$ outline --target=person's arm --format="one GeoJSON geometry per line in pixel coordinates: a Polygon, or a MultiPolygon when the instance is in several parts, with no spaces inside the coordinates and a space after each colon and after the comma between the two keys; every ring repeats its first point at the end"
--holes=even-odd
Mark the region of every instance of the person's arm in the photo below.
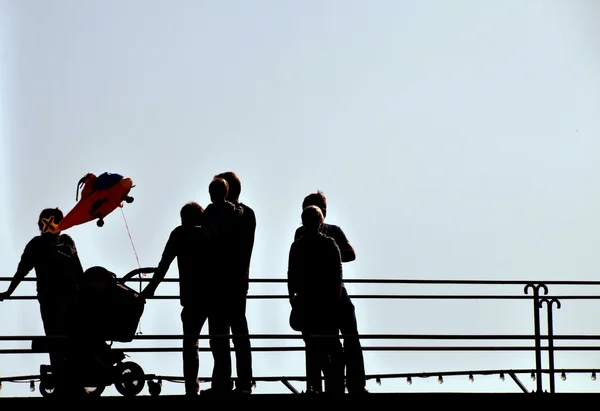
{"type": "Polygon", "coordinates": [[[35,251],[36,244],[34,240],[31,240],[26,246],[23,252],[15,274],[12,279],[6,291],[0,294],[0,301],[11,296],[14,291],[30,271],[34,269],[35,263],[35,255],[37,254],[35,251]]]}
{"type": "Polygon", "coordinates": [[[328,261],[331,261],[332,282],[335,284],[335,289],[338,290],[337,295],[340,298],[342,294],[343,274],[341,251],[335,241],[331,241],[330,252],[330,256],[328,261]]]}
{"type": "Polygon", "coordinates": [[[292,304],[295,297],[298,292],[298,280],[299,272],[297,247],[297,243],[292,243],[289,253],[288,262],[287,278],[288,294],[290,304],[292,304]]]}
{"type": "Polygon", "coordinates": [[[256,217],[254,211],[248,208],[247,207],[242,216],[242,220],[241,235],[243,236],[242,243],[242,248],[241,263],[243,264],[243,268],[245,272],[246,280],[248,280],[252,253],[255,240],[256,222],[256,217]]]}
{"type": "Polygon", "coordinates": [[[175,228],[171,233],[163,251],[161,259],[158,264],[157,270],[153,275],[150,281],[141,293],[142,298],[146,298],[154,296],[156,290],[161,281],[163,280],[171,265],[177,255],[179,237],[181,234],[179,228],[175,228]]]}
{"type": "Polygon", "coordinates": [[[335,235],[332,236],[338,245],[342,262],[350,262],[356,260],[356,255],[355,251],[353,247],[350,243],[342,229],[336,225],[335,235]]]}

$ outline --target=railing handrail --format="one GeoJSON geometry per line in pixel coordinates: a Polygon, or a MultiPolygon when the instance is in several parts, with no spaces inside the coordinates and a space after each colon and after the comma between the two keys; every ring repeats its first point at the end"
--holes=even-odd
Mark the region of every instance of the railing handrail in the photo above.
{"type": "MultiPolygon", "coordinates": [[[[543,280],[539,279],[515,280],[481,280],[435,279],[403,279],[381,278],[366,279],[344,279],[343,283],[360,283],[364,284],[368,283],[377,284],[408,284],[431,285],[522,285],[535,284],[558,285],[572,285],[576,286],[587,285],[596,285],[600,286],[600,281],[584,280],[543,280]]],[[[287,278],[274,278],[265,277],[261,278],[250,278],[249,283],[287,283],[287,278]]],[[[142,282],[149,282],[152,276],[141,276],[143,277],[129,279],[129,281],[142,282]]],[[[166,277],[160,282],[178,282],[180,279],[173,277],[166,277]]],[[[36,282],[35,276],[29,276],[22,279],[25,282],[36,282]]],[[[0,281],[11,281],[13,277],[0,277],[0,281]]]]}
{"type": "MultiPolygon", "coordinates": [[[[542,392],[541,374],[550,375],[550,390],[554,393],[554,375],[566,369],[556,370],[553,363],[554,353],[560,351],[600,351],[600,345],[554,345],[559,341],[591,341],[600,340],[600,335],[578,334],[555,334],[552,325],[552,311],[554,303],[560,309],[560,300],[600,300],[600,295],[571,295],[563,293],[554,295],[548,293],[548,285],[567,286],[586,286],[600,285],[600,281],[471,280],[393,279],[378,278],[380,279],[345,279],[344,283],[379,284],[447,285],[514,285],[521,286],[519,290],[522,294],[516,292],[496,293],[469,293],[462,289],[460,294],[435,292],[414,294],[403,288],[402,293],[376,294],[349,294],[352,299],[428,300],[432,299],[447,300],[525,300],[532,301],[534,310],[534,325],[532,334],[361,334],[357,337],[362,340],[429,340],[442,341],[446,340],[481,341],[528,341],[530,345],[391,345],[363,346],[364,351],[527,351],[535,353],[536,367],[530,370],[471,370],[468,374],[503,373],[512,373],[511,377],[523,388],[514,375],[520,372],[530,372],[536,376],[537,392],[542,392]],[[540,312],[546,313],[546,309],[541,310],[545,302],[547,310],[548,329],[546,335],[541,332],[540,312]],[[548,368],[542,367],[541,353],[548,353],[550,364],[548,368]]],[[[177,347],[120,347],[112,349],[124,352],[181,352],[182,348],[180,343],[177,347]]],[[[263,334],[250,334],[251,340],[303,340],[301,333],[275,334],[263,334]]],[[[137,334],[131,341],[152,340],[180,340],[190,335],[178,334],[137,334]]],[[[266,352],[289,351],[305,351],[305,346],[253,346],[250,350],[266,352]]],[[[467,371],[442,371],[444,372],[388,374],[395,377],[406,376],[466,375],[467,371]]],[[[274,293],[272,294],[250,294],[246,297],[250,300],[289,299],[287,293],[274,293]]],[[[15,336],[0,336],[0,341],[28,341],[51,338],[43,335],[15,336]]],[[[0,349],[0,354],[38,354],[43,351],[23,348],[0,349]]],[[[283,284],[287,283],[287,278],[251,278],[250,283],[266,283],[283,284]]],[[[37,300],[37,295],[13,295],[5,300],[37,300]]],[[[156,295],[148,300],[178,300],[180,295],[156,295]]],[[[133,283],[150,281],[151,277],[141,275],[137,278],[128,275],[128,280],[133,283]]],[[[295,377],[260,377],[254,379],[277,378],[281,380],[294,380],[295,377]]],[[[165,278],[163,282],[178,283],[179,278],[165,278]]],[[[209,347],[199,347],[200,352],[211,352],[209,347]]],[[[35,275],[22,280],[32,282],[36,281],[35,275]]],[[[597,372],[592,368],[584,368],[580,372],[597,372]]],[[[207,339],[212,337],[206,335],[195,335],[199,339],[207,339]]],[[[0,277],[0,281],[11,281],[12,277],[0,277]]],[[[368,378],[383,378],[383,373],[377,377],[373,374],[368,378]]],[[[235,335],[219,336],[234,339],[235,335]]],[[[139,272],[144,272],[149,268],[143,268],[139,272]]],[[[338,335],[339,339],[346,335],[338,335]]],[[[9,381],[5,377],[0,380],[9,381]]]]}

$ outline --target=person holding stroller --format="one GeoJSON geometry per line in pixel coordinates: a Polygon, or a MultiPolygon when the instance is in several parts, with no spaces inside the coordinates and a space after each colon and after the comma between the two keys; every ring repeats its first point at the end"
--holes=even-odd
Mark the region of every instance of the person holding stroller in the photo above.
{"type": "Polygon", "coordinates": [[[181,224],[171,232],[158,265],[157,270],[148,284],[141,293],[141,297],[145,299],[153,296],[158,286],[165,276],[171,264],[176,258],[179,272],[180,303],[182,307],[181,316],[184,337],[182,354],[185,391],[186,396],[195,396],[199,393],[198,370],[199,372],[198,337],[208,318],[210,329],[212,318],[210,312],[213,306],[213,288],[209,274],[208,265],[212,262],[210,235],[204,226],[204,208],[196,202],[189,202],[182,207],[180,211],[181,224]]]}
{"type": "Polygon", "coordinates": [[[15,274],[5,292],[0,293],[0,301],[9,298],[28,273],[34,270],[36,277],[36,288],[41,316],[45,333],[48,340],[50,363],[57,395],[62,396],[70,394],[83,394],[83,387],[79,387],[71,380],[67,365],[67,355],[69,351],[67,336],[72,335],[75,328],[75,316],[77,312],[79,284],[84,271],[80,261],[75,243],[72,237],[57,230],[57,225],[63,218],[63,212],[58,208],[47,208],[41,211],[37,223],[40,233],[28,242],[23,252],[15,274]]]}

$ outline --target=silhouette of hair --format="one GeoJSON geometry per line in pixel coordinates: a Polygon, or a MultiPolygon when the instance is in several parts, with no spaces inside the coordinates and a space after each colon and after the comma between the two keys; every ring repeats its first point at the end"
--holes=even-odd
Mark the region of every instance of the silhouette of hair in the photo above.
{"type": "Polygon", "coordinates": [[[318,206],[314,205],[309,205],[303,209],[301,216],[303,226],[306,230],[318,232],[322,225],[324,221],[324,217],[321,210],[318,206]]]}
{"type": "Polygon", "coordinates": [[[55,218],[53,219],[54,224],[58,224],[63,218],[63,212],[58,208],[46,208],[42,210],[39,216],[37,224],[40,231],[43,231],[45,225],[43,220],[47,220],[51,217],[55,218]]]}
{"type": "Polygon", "coordinates": [[[327,203],[325,196],[321,190],[317,190],[317,191],[306,196],[303,201],[302,206],[303,210],[308,206],[312,205],[320,208],[325,219],[326,215],[327,203]]]}
{"type": "Polygon", "coordinates": [[[209,185],[209,191],[210,197],[212,202],[219,202],[225,200],[227,197],[229,189],[229,186],[226,180],[222,178],[216,177],[211,182],[209,185]]]}
{"type": "Polygon", "coordinates": [[[228,184],[229,188],[227,199],[233,202],[239,202],[239,197],[241,193],[241,182],[238,176],[232,171],[228,171],[215,175],[214,179],[215,178],[221,178],[225,180],[228,184]]]}
{"type": "Polygon", "coordinates": [[[180,210],[181,224],[184,225],[202,225],[203,221],[203,217],[204,209],[201,205],[194,201],[186,203],[180,210]]]}

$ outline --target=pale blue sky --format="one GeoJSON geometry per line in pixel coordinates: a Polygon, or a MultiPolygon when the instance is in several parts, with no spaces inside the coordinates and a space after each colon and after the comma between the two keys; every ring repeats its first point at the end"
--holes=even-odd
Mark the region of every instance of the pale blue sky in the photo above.
{"type": "MultiPolygon", "coordinates": [[[[242,178],[242,200],[255,208],[258,222],[251,272],[253,278],[285,278],[288,250],[299,220],[303,196],[320,188],[328,197],[328,221],[342,226],[357,251],[357,261],[344,266],[345,278],[598,280],[600,141],[600,53],[600,3],[593,0],[440,0],[178,1],[0,0],[0,206],[4,224],[0,234],[3,276],[13,276],[25,243],[37,233],[36,221],[41,208],[59,206],[66,212],[74,205],[77,182],[86,173],[114,172],[133,178],[135,202],[122,208],[142,266],[156,265],[170,231],[179,223],[179,208],[190,199],[207,205],[209,180],[219,171],[234,170],[242,178]]],[[[453,303],[355,300],[361,333],[528,333],[533,330],[529,303],[453,303]]],[[[533,367],[533,354],[388,353],[366,352],[367,373],[533,367]]],[[[102,265],[122,275],[138,266],[121,212],[111,214],[101,230],[93,223],[71,228],[84,266],[102,265]]],[[[289,333],[287,300],[249,301],[248,316],[251,333],[289,333]]],[[[42,334],[38,308],[33,302],[9,301],[0,304],[1,334],[42,334]]],[[[144,334],[180,334],[179,307],[176,301],[149,301],[140,325],[144,334]]],[[[495,377],[486,384],[418,382],[367,386],[372,391],[448,390],[519,391],[510,381],[500,385],[495,377]]],[[[255,354],[255,376],[303,374],[303,354],[255,354]]],[[[570,302],[556,315],[555,332],[599,333],[584,322],[598,305],[570,302]]],[[[131,355],[148,373],[181,375],[180,354],[131,355]]],[[[0,376],[37,373],[46,356],[0,357],[0,376]]],[[[447,288],[379,287],[349,284],[350,294],[393,292],[452,292],[447,288]]],[[[281,286],[251,284],[250,294],[285,293],[281,286]]],[[[3,395],[30,395],[25,385],[4,383],[3,395]]],[[[287,391],[283,386],[261,382],[256,392],[287,391]]],[[[203,354],[200,375],[210,375],[210,355],[203,354]]],[[[573,355],[586,368],[597,354],[573,355]]],[[[162,392],[183,392],[183,385],[165,383],[162,392]]],[[[173,294],[177,289],[164,283],[157,293],[173,294]]],[[[24,283],[15,294],[31,294],[33,289],[24,283]]],[[[167,276],[178,276],[174,266],[167,276]]]]}

